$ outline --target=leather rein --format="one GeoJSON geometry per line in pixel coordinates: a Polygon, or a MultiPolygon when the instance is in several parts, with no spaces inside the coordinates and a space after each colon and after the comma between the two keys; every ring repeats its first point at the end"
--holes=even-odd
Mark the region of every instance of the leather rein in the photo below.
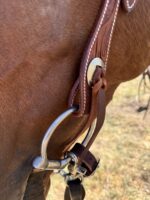
{"type": "Polygon", "coordinates": [[[102,3],[98,18],[93,32],[84,52],[80,67],[79,77],[77,79],[70,93],[68,104],[68,110],[61,114],[51,125],[47,131],[43,139],[41,147],[41,156],[35,158],[33,162],[34,171],[49,170],[59,173],[64,177],[67,183],[67,188],[65,194],[65,199],[76,200],[84,199],[85,193],[84,189],[81,183],[83,178],[91,175],[95,171],[98,166],[99,162],[95,157],[89,150],[101,128],[103,124],[105,117],[105,111],[106,107],[105,102],[105,93],[107,86],[107,82],[105,77],[109,54],[113,33],[117,17],[118,12],[121,5],[124,7],[125,11],[130,12],[135,6],[138,0],[103,0],[102,3]],[[61,160],[48,160],[47,155],[47,150],[48,144],[55,130],[60,124],[64,120],[72,114],[78,117],[88,116],[86,124],[78,134],[79,136],[87,130],[88,130],[87,134],[85,138],[82,143],[76,143],[74,147],[63,156],[65,157],[61,160]]]}

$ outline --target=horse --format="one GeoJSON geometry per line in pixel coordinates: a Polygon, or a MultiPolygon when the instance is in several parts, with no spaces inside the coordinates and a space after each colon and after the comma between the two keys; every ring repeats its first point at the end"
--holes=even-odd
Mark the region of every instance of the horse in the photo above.
{"type": "MultiPolygon", "coordinates": [[[[1,199],[6,200],[36,199],[45,200],[50,184],[49,177],[51,173],[46,171],[37,173],[32,173],[32,164],[33,160],[40,152],[40,147],[43,136],[45,132],[54,119],[67,108],[68,95],[78,75],[81,58],[103,0],[74,0],[70,1],[64,0],[60,1],[42,0],[33,1],[13,0],[0,1],[0,68],[0,137],[1,141],[0,152],[0,186],[1,190],[0,193],[1,199]]],[[[149,37],[150,33],[149,29],[150,25],[150,0],[142,0],[137,3],[136,7],[131,13],[127,13],[120,8],[119,11],[109,56],[107,72],[106,77],[108,84],[106,92],[106,104],[110,102],[117,87],[123,82],[133,79],[144,71],[149,64],[150,59],[150,42],[149,37]]],[[[83,125],[86,119],[72,117],[67,120],[56,131],[49,145],[48,152],[49,159],[57,159],[61,157],[66,147],[83,125]]]]}

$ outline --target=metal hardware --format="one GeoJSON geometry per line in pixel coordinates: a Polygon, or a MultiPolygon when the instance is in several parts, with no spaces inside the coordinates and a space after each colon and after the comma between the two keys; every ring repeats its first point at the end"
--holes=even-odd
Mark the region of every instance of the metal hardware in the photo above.
{"type": "Polygon", "coordinates": [[[85,138],[82,143],[83,146],[87,146],[87,145],[89,142],[95,130],[97,122],[97,117],[93,122],[90,128],[87,133],[85,138]]]}
{"type": "MultiPolygon", "coordinates": [[[[58,172],[59,170],[63,169],[72,162],[75,164],[73,165],[77,165],[78,161],[78,158],[71,152],[70,152],[61,160],[48,160],[47,155],[47,150],[48,144],[53,134],[58,126],[68,117],[78,109],[75,107],[69,109],[60,115],[51,125],[48,129],[43,139],[41,147],[41,156],[36,157],[33,162],[33,166],[35,169],[42,170],[53,170],[58,172]]],[[[87,133],[86,137],[85,138],[82,143],[85,147],[87,145],[94,132],[96,125],[97,119],[95,119],[87,133]]]]}
{"type": "Polygon", "coordinates": [[[33,166],[35,169],[44,170],[59,170],[65,168],[71,160],[71,156],[70,158],[68,157],[64,159],[60,160],[51,160],[45,159],[41,156],[40,156],[36,158],[35,159],[33,162],[33,166]]]}
{"type": "Polygon", "coordinates": [[[90,62],[87,73],[87,81],[90,87],[92,79],[97,66],[104,68],[105,66],[105,65],[102,59],[97,57],[98,58],[95,58],[90,62]]]}
{"type": "Polygon", "coordinates": [[[80,179],[82,183],[82,181],[87,171],[86,168],[82,167],[83,166],[78,165],[78,159],[77,159],[75,154],[71,152],[69,152],[68,155],[68,157],[73,158],[71,161],[71,163],[70,161],[65,169],[62,169],[57,172],[63,177],[64,177],[65,181],[66,182],[78,179],[80,179]]]}
{"type": "Polygon", "coordinates": [[[70,162],[71,158],[66,158],[62,160],[51,160],[49,161],[47,157],[47,150],[48,144],[54,132],[59,125],[68,117],[78,109],[75,107],[69,109],[60,115],[51,125],[47,131],[43,139],[41,147],[41,156],[37,157],[33,162],[33,167],[37,169],[44,170],[48,170],[61,169],[63,168],[70,162]]]}

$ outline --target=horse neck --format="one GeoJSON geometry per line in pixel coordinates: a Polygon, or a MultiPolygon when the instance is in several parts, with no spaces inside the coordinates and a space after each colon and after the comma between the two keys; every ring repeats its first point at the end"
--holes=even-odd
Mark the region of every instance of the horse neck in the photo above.
{"type": "MultiPolygon", "coordinates": [[[[99,9],[100,1],[86,0],[78,1],[80,0],[65,1],[49,1],[41,0],[33,2],[13,0],[15,1],[5,0],[0,7],[1,13],[6,13],[1,15],[0,20],[0,39],[0,47],[2,47],[0,51],[0,112],[3,117],[0,122],[1,137],[3,137],[3,143],[0,148],[2,155],[7,154],[7,157],[3,156],[3,166],[10,164],[14,168],[9,170],[1,167],[1,173],[5,184],[0,185],[3,192],[2,186],[7,184],[10,191],[7,191],[7,195],[10,195],[7,199],[11,199],[11,187],[7,181],[6,174],[10,175],[16,181],[15,176],[19,173],[24,173],[19,183],[24,184],[25,180],[31,169],[30,162],[24,162],[39,152],[41,140],[46,129],[56,116],[60,114],[67,106],[68,95],[73,84],[79,72],[79,65],[82,54],[91,31],[99,9]],[[21,168],[19,163],[26,163],[21,168]],[[21,152],[19,155],[13,152],[21,152]]],[[[149,28],[150,22],[149,18],[150,12],[150,4],[149,0],[139,2],[134,12],[129,15],[127,15],[120,10],[116,28],[112,43],[107,72],[108,87],[107,92],[107,102],[109,102],[117,86],[123,81],[129,80],[142,72],[146,68],[149,63],[150,52],[149,49],[149,28]]],[[[69,143],[83,124],[84,120],[79,119],[75,121],[72,119],[64,124],[65,128],[61,127],[56,133],[50,146],[49,153],[50,158],[58,158],[62,152],[65,145],[69,143]]],[[[16,188],[13,191],[15,194],[16,188]]]]}

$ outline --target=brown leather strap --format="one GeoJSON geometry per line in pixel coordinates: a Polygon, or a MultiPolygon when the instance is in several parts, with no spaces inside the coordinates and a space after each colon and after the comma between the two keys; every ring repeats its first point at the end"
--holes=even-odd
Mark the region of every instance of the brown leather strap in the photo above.
{"type": "Polygon", "coordinates": [[[94,119],[97,118],[97,124],[93,135],[88,144],[82,153],[79,158],[80,162],[82,164],[86,157],[90,147],[94,141],[103,124],[105,116],[105,107],[106,109],[105,100],[105,89],[106,87],[105,72],[107,65],[110,47],[114,28],[118,12],[121,2],[123,3],[125,10],[129,12],[133,9],[137,2],[137,0],[106,0],[102,2],[102,6],[100,10],[98,20],[95,27],[88,44],[83,55],[83,56],[80,68],[80,73],[78,78],[74,85],[70,94],[69,101],[69,107],[78,104],[79,108],[75,116],[81,117],[86,114],[90,115],[89,116],[86,124],[82,131],[78,134],[85,132],[83,131],[90,127],[94,119]],[[95,57],[101,58],[104,63],[105,67],[106,68],[102,68],[102,66],[98,66],[94,74],[92,82],[92,86],[88,85],[87,77],[87,73],[89,64],[95,57]]]}
{"type": "MultiPolygon", "coordinates": [[[[121,0],[103,0],[102,3],[101,10],[100,8],[98,19],[93,32],[89,41],[85,49],[81,63],[80,69],[80,73],[78,78],[74,85],[70,94],[69,101],[69,107],[70,107],[77,104],[79,105],[78,116],[82,116],[90,111],[91,97],[91,91],[89,86],[87,83],[87,74],[88,66],[92,59],[96,57],[100,57],[104,62],[105,64],[105,68],[107,67],[107,63],[108,59],[110,46],[114,28],[118,12],[121,0]]],[[[137,0],[122,0],[122,2],[126,11],[131,11],[135,6],[137,2],[137,0]]]]}
{"type": "Polygon", "coordinates": [[[79,77],[76,82],[70,97],[69,100],[69,107],[74,105],[76,95],[78,90],[79,92],[79,105],[78,116],[82,116],[90,111],[91,94],[91,90],[87,82],[87,72],[88,66],[91,61],[94,57],[101,57],[104,62],[106,67],[108,58],[110,44],[114,27],[114,23],[115,23],[120,3],[120,0],[107,0],[102,2],[102,7],[100,11],[100,15],[94,31],[88,44],[84,53],[80,68],[80,73],[79,77]]]}
{"type": "MultiPolygon", "coordinates": [[[[98,99],[98,92],[94,94],[94,88],[96,88],[98,84],[99,86],[99,91],[101,88],[100,83],[101,82],[97,83],[97,78],[95,75],[92,82],[96,84],[95,85],[93,84],[92,88],[88,85],[87,80],[87,74],[88,66],[92,59],[96,57],[100,57],[104,62],[105,66],[105,70],[106,69],[108,58],[111,41],[115,24],[121,0],[104,0],[106,1],[102,1],[102,6],[100,10],[98,20],[95,27],[85,51],[83,57],[80,68],[80,73],[78,78],[74,85],[70,94],[69,101],[69,107],[71,107],[75,104],[79,105],[78,113],[77,111],[76,115],[81,117],[85,114],[89,114],[89,118],[87,124],[84,129],[83,131],[89,126],[90,126],[94,118],[98,115],[99,111],[97,99],[98,99]]],[[[136,2],[136,0],[122,0],[124,6],[127,11],[130,11],[135,6],[136,2]]],[[[97,72],[98,70],[97,68],[95,73],[99,73],[99,77],[101,76],[101,72],[97,72]]],[[[105,80],[105,77],[101,77],[101,79],[105,80]]],[[[105,99],[101,99],[102,102],[105,99]]],[[[105,74],[104,72],[103,70],[103,74],[105,74]]]]}
{"type": "Polygon", "coordinates": [[[66,188],[64,198],[64,200],[84,200],[85,196],[85,191],[83,185],[82,185],[80,180],[78,179],[70,181],[69,181],[66,188]]]}
{"type": "MultiPolygon", "coordinates": [[[[106,106],[105,103],[105,93],[104,89],[100,89],[102,90],[99,90],[98,97],[98,109],[97,122],[95,130],[92,137],[91,138],[89,142],[84,150],[80,156],[79,160],[79,164],[81,164],[87,155],[87,154],[89,150],[89,149],[95,140],[100,130],[103,125],[105,117],[106,106]]],[[[91,165],[92,165],[92,163],[88,163],[91,165]]]]}
{"type": "MultiPolygon", "coordinates": [[[[82,134],[83,133],[90,127],[92,123],[97,117],[97,116],[101,109],[100,106],[102,106],[105,111],[105,100],[104,96],[105,95],[101,96],[101,101],[99,97],[99,96],[102,92],[104,95],[107,84],[105,78],[105,73],[103,69],[99,67],[98,66],[94,74],[91,89],[91,103],[90,108],[91,108],[89,113],[89,117],[86,124],[85,125],[84,129],[82,130],[82,134]],[[104,103],[103,104],[103,105],[98,106],[99,101],[104,103]]],[[[106,112],[102,112],[101,119],[101,121],[103,121],[105,116],[104,113],[106,112]]]]}

